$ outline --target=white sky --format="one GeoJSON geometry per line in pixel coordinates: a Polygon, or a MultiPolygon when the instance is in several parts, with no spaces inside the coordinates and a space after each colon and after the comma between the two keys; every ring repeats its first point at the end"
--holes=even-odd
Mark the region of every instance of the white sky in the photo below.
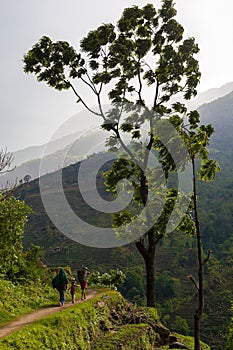
{"type": "MultiPolygon", "coordinates": [[[[24,75],[22,68],[22,57],[42,35],[47,35],[53,40],[67,40],[77,49],[80,40],[90,30],[105,22],[110,22],[114,23],[119,19],[124,8],[133,5],[142,6],[149,2],[159,5],[159,1],[125,0],[119,0],[115,1],[105,0],[92,1],[88,0],[43,0],[39,1],[31,0],[0,0],[0,40],[1,46],[0,85],[1,106],[0,115],[1,136],[0,147],[6,147],[11,151],[34,145],[46,143],[57,127],[64,121],[82,109],[77,105],[71,92],[59,92],[52,89],[43,83],[38,83],[33,75],[24,75]]],[[[201,92],[213,87],[219,87],[225,83],[233,81],[233,22],[232,18],[233,12],[233,0],[175,0],[178,20],[185,28],[185,37],[194,36],[201,50],[198,56],[200,67],[202,74],[201,83],[198,90],[201,92]]],[[[86,127],[86,121],[80,121],[80,131],[86,127]]]]}

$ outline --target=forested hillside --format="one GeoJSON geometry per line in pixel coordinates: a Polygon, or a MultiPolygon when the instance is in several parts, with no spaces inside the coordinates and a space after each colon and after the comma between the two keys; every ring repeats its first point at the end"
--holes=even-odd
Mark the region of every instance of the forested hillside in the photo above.
{"type": "MultiPolygon", "coordinates": [[[[216,131],[209,146],[213,157],[219,160],[221,168],[221,173],[217,174],[215,181],[209,184],[198,183],[198,191],[202,232],[203,236],[203,249],[206,254],[208,249],[212,250],[211,258],[206,266],[206,274],[205,289],[206,303],[202,329],[202,339],[211,345],[214,350],[222,350],[227,336],[227,326],[231,317],[230,304],[233,298],[232,265],[233,240],[232,236],[233,216],[233,181],[232,177],[233,169],[233,143],[232,139],[233,129],[233,93],[230,94],[211,103],[201,106],[199,110],[204,123],[212,123],[216,131]]],[[[70,265],[74,270],[84,263],[89,266],[91,270],[105,271],[106,269],[120,267],[127,275],[126,283],[120,289],[126,298],[134,302],[143,304],[145,299],[144,294],[144,287],[145,283],[143,263],[133,244],[119,248],[109,249],[100,249],[83,246],[69,239],[59,232],[49,219],[44,210],[40,197],[38,179],[20,187],[17,195],[33,208],[34,212],[29,219],[24,240],[25,249],[32,243],[39,245],[44,249],[44,262],[48,265],[70,265]]],[[[189,277],[197,275],[196,256],[196,244],[194,239],[181,233],[173,233],[163,239],[157,248],[156,263],[157,276],[156,281],[156,287],[157,305],[164,323],[170,327],[184,334],[192,334],[193,324],[193,317],[196,299],[196,291],[189,277]]],[[[111,217],[107,214],[100,214],[86,205],[78,190],[77,175],[79,163],[63,169],[63,183],[66,195],[77,214],[89,223],[93,222],[98,223],[100,229],[111,222],[111,217]]],[[[100,172],[97,181],[97,186],[100,193],[105,198],[109,196],[105,190],[103,177],[100,172]]],[[[102,157],[101,153],[92,157],[102,157]]],[[[54,175],[49,173],[46,177],[51,177],[54,175]]]]}

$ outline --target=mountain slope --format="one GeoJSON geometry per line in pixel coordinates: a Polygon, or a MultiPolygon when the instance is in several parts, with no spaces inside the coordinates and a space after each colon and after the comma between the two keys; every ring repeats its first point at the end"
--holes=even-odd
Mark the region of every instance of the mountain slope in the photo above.
{"type": "Polygon", "coordinates": [[[206,91],[198,94],[188,102],[190,108],[194,109],[202,105],[203,104],[212,102],[228,94],[233,91],[233,82],[230,82],[218,88],[213,88],[206,91]]]}
{"type": "Polygon", "coordinates": [[[190,100],[183,100],[185,99],[178,97],[179,98],[174,98],[169,102],[172,103],[178,101],[183,103],[187,106],[189,110],[196,109],[202,105],[206,103],[210,103],[228,94],[233,91],[233,82],[230,82],[218,88],[213,88],[198,94],[190,100]]]}
{"type": "MultiPolygon", "coordinates": [[[[90,154],[94,152],[99,152],[105,148],[104,141],[108,135],[106,131],[93,129],[88,132],[71,134],[61,139],[56,140],[45,145],[34,148],[33,147],[26,150],[26,154],[23,150],[21,156],[17,158],[18,153],[14,154],[17,163],[25,157],[39,156],[35,159],[33,159],[15,167],[13,171],[0,175],[0,186],[4,187],[7,183],[13,185],[21,179],[23,179],[25,175],[30,175],[33,180],[43,175],[65,167],[71,164],[73,164],[85,158],[90,154]],[[55,152],[58,147],[62,147],[55,152]],[[43,159],[43,162],[40,160],[43,159]]],[[[14,161],[13,166],[16,164],[14,161]]]]}
{"type": "MultiPolygon", "coordinates": [[[[67,124],[63,131],[66,135],[53,141],[49,142],[46,148],[46,158],[43,154],[46,145],[29,147],[25,149],[14,152],[14,160],[12,165],[17,167],[13,172],[4,175],[0,175],[0,187],[5,186],[7,182],[14,185],[17,178],[17,180],[23,179],[25,175],[29,174],[32,179],[39,177],[40,158],[45,157],[45,170],[40,174],[51,172],[85,158],[87,151],[91,149],[89,143],[91,142],[93,146],[103,141],[107,134],[101,136],[97,136],[96,128],[98,124],[93,124],[93,126],[90,130],[91,136],[84,131],[72,133],[72,130],[76,130],[80,129],[80,122],[81,118],[85,118],[85,124],[87,119],[96,123],[97,121],[84,111],[71,118],[71,122],[67,124]],[[71,150],[71,154],[67,154],[70,148],[73,143],[75,143],[71,150]],[[83,141],[79,140],[84,138],[86,140],[85,145],[82,145],[83,141]],[[65,154],[67,156],[64,163],[65,154]]],[[[190,109],[194,109],[200,106],[200,110],[205,116],[207,121],[214,108],[215,111],[215,104],[214,104],[210,106],[210,102],[228,94],[233,91],[233,81],[218,88],[214,88],[199,94],[190,101],[185,101],[185,103],[190,109]],[[200,105],[205,104],[204,107],[200,105]]],[[[94,151],[98,151],[103,150],[103,145],[94,151]]],[[[213,118],[216,119],[213,124],[218,123],[217,118],[213,118]]],[[[223,104],[227,103],[223,97],[223,104]]],[[[219,105],[219,101],[217,99],[216,104],[219,105]]],[[[220,139],[223,136],[218,133],[220,139]]]]}
{"type": "Polygon", "coordinates": [[[226,95],[210,103],[206,103],[198,108],[201,116],[201,121],[206,124],[210,123],[215,127],[215,132],[211,138],[210,146],[215,147],[226,155],[229,155],[233,153],[233,146],[232,148],[233,143],[232,139],[233,131],[233,91],[226,95]]]}
{"type": "MultiPolygon", "coordinates": [[[[42,157],[44,148],[45,148],[46,144],[43,144],[43,145],[27,147],[27,148],[13,152],[14,158],[13,162],[12,163],[13,166],[18,166],[28,161],[36,159],[42,157]]],[[[51,154],[56,152],[64,148],[68,145],[79,136],[82,132],[76,132],[78,133],[70,134],[65,136],[49,142],[50,146],[49,147],[49,153],[51,154]]]]}

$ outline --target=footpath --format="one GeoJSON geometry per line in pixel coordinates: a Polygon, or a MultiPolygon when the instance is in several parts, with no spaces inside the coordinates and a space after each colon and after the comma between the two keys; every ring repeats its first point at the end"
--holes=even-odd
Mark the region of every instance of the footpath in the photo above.
{"type": "Polygon", "coordinates": [[[97,293],[97,292],[93,290],[89,290],[85,300],[77,300],[74,305],[72,302],[66,302],[62,307],[60,306],[49,307],[35,311],[29,314],[24,315],[18,319],[7,324],[2,327],[0,327],[0,338],[2,338],[18,329],[28,325],[28,324],[32,323],[37,320],[52,314],[60,312],[65,309],[80,303],[82,303],[94,297],[97,293]]]}

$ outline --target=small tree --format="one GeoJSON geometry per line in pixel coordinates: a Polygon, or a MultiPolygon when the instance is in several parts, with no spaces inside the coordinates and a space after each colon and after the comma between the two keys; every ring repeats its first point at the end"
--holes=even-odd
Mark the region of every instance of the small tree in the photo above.
{"type": "Polygon", "coordinates": [[[22,239],[25,225],[27,221],[27,215],[31,212],[28,206],[25,205],[24,202],[18,200],[11,196],[2,200],[2,195],[0,195],[0,239],[1,243],[0,258],[0,262],[1,272],[5,274],[10,277],[19,271],[21,263],[23,259],[23,254],[22,239]]]}
{"type": "Polygon", "coordinates": [[[11,164],[13,160],[13,154],[9,152],[5,149],[0,151],[0,172],[1,174],[5,172],[11,171],[11,164]]]}
{"type": "Polygon", "coordinates": [[[27,183],[31,180],[31,176],[28,174],[24,176],[23,180],[27,183]]]}
{"type": "MultiPolygon", "coordinates": [[[[11,171],[14,170],[14,166],[12,169],[11,165],[13,160],[13,154],[7,151],[7,149],[3,150],[4,149],[0,150],[0,175],[11,171]]],[[[0,193],[3,194],[4,192],[4,196],[1,196],[1,201],[8,197],[13,191],[15,189],[16,185],[16,184],[13,186],[9,186],[9,184],[6,185],[6,186],[0,189],[0,193]]]]}
{"type": "Polygon", "coordinates": [[[89,282],[93,284],[100,285],[109,286],[107,287],[115,288],[119,285],[123,284],[124,281],[126,277],[124,273],[120,270],[118,269],[116,270],[111,270],[102,274],[99,273],[99,271],[93,271],[90,276],[89,282]]]}
{"type": "Polygon", "coordinates": [[[203,256],[202,243],[202,237],[200,224],[199,220],[197,198],[197,175],[200,180],[207,181],[211,181],[214,179],[216,172],[220,171],[220,167],[216,161],[209,158],[209,154],[206,147],[209,145],[209,140],[214,130],[211,125],[203,125],[199,126],[200,119],[199,118],[199,114],[195,111],[194,111],[189,114],[189,125],[182,124],[181,131],[185,140],[191,159],[192,165],[193,187],[193,213],[195,225],[197,243],[198,263],[198,284],[192,276],[189,276],[198,292],[198,305],[194,317],[195,350],[201,350],[200,337],[200,323],[204,309],[204,266],[209,259],[211,252],[209,249],[206,256],[203,256]],[[200,162],[200,166],[198,171],[196,162],[199,158],[200,162]]]}

